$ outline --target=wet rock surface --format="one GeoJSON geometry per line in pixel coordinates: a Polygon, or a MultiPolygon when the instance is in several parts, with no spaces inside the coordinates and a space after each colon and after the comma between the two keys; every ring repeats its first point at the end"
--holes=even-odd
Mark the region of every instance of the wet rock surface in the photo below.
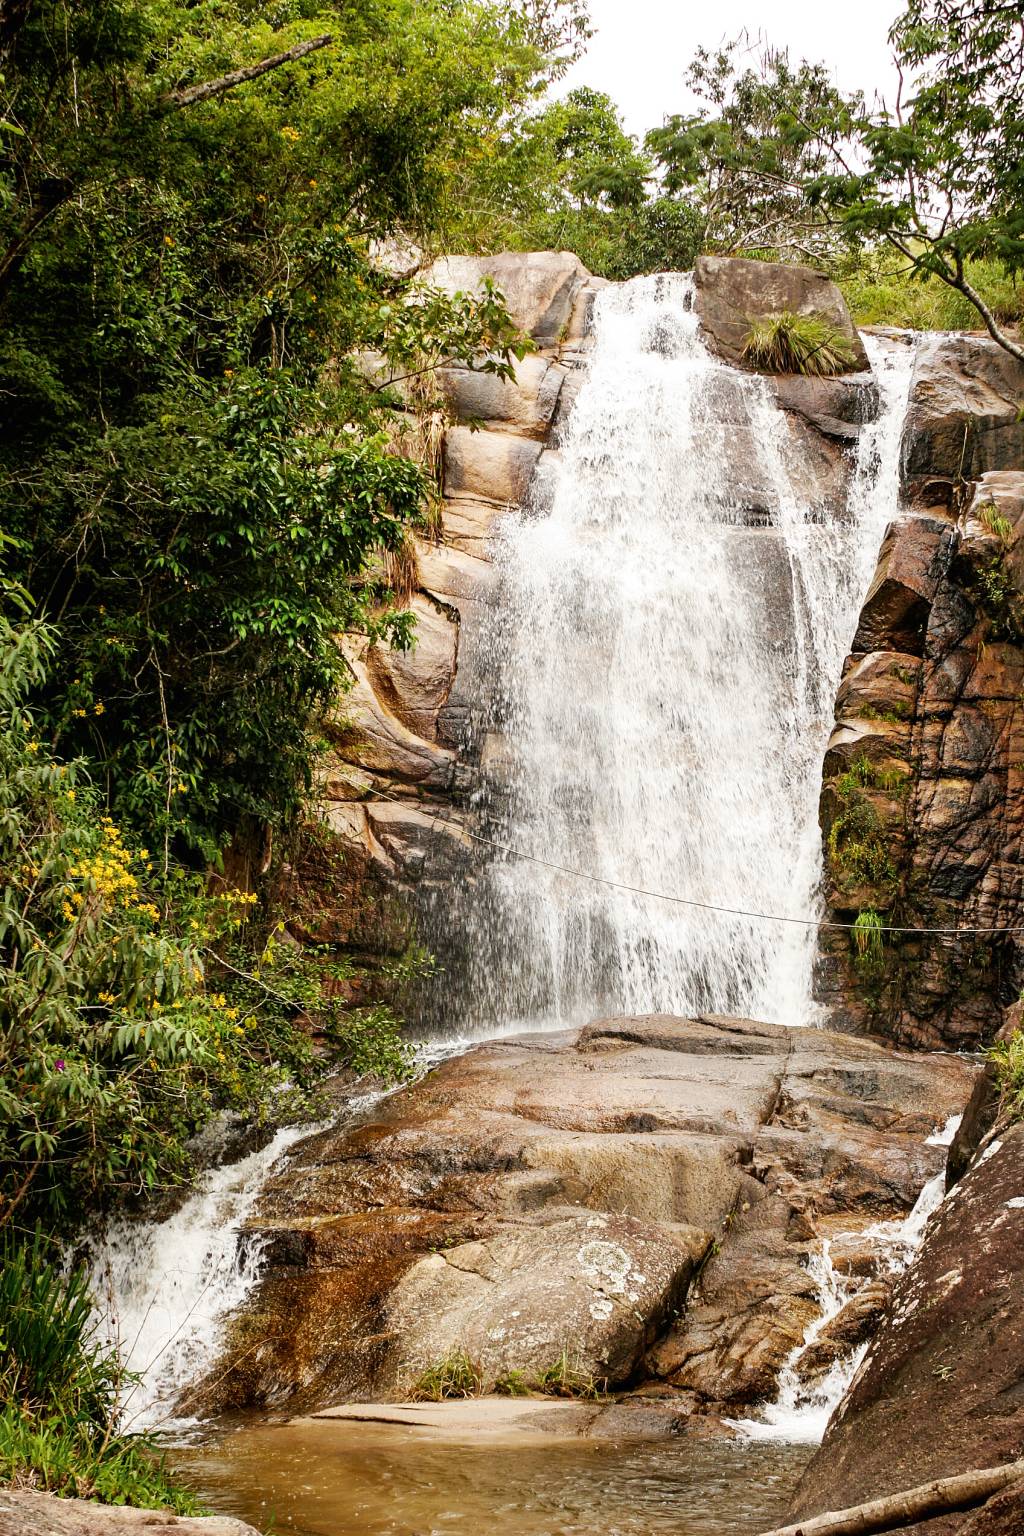
{"type": "Polygon", "coordinates": [[[89,1501],[59,1498],[49,1494],[0,1490],[0,1536],[123,1536],[144,1532],[149,1536],[260,1536],[253,1527],[240,1520],[225,1516],[197,1517],[177,1516],[169,1512],[102,1505],[89,1501]]]}
{"type": "MultiPolygon", "coordinates": [[[[936,1477],[1012,1462],[1024,1453],[1024,1274],[1020,1262],[1024,1233],[1024,1126],[1017,1125],[988,1144],[933,1218],[914,1263],[896,1282],[891,1300],[862,1365],[801,1482],[794,1510],[798,1518],[912,1487],[936,1477]]],[[[957,1530],[976,1536],[1024,1530],[1024,1505],[1020,1489],[999,1495],[975,1515],[945,1517],[911,1529],[938,1536],[957,1530]]]]}
{"type": "Polygon", "coordinates": [[[458,1357],[470,1360],[484,1391],[515,1372],[530,1383],[554,1376],[570,1391],[658,1382],[690,1411],[731,1411],[772,1394],[780,1366],[819,1309],[806,1262],[826,1232],[904,1215],[945,1155],[925,1138],[968,1098],[975,1069],[956,1058],[903,1057],[861,1039],[729,1019],[653,1017],[604,1020],[574,1033],[525,1037],[475,1048],[380,1104],[366,1124],[316,1134],[299,1145],[266,1187],[248,1237],[267,1243],[268,1275],[233,1324],[223,1357],[198,1397],[205,1409],[267,1405],[307,1411],[342,1400],[403,1398],[424,1374],[458,1357]]]}

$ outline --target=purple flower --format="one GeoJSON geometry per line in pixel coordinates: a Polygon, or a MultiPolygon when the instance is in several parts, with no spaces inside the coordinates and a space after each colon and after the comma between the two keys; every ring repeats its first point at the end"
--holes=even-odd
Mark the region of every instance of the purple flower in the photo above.
{"type": "Polygon", "coordinates": [[[62,1073],[65,1069],[65,1063],[63,1059],[59,1059],[55,1064],[55,1070],[62,1073]]]}

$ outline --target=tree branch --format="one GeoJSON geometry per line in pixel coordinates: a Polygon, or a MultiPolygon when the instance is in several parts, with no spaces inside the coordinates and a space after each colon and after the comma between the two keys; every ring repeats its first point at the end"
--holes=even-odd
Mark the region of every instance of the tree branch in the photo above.
{"type": "Polygon", "coordinates": [[[842,1510],[828,1513],[765,1533],[764,1536],[873,1536],[943,1514],[966,1511],[986,1502],[993,1494],[1024,1477],[1024,1460],[934,1480],[926,1484],[842,1510]]]}
{"type": "Polygon", "coordinates": [[[205,83],[171,92],[163,98],[162,104],[168,107],[183,108],[222,94],[242,84],[246,83],[288,63],[304,57],[332,43],[334,39],[329,33],[316,38],[300,43],[285,51],[205,83]]]}

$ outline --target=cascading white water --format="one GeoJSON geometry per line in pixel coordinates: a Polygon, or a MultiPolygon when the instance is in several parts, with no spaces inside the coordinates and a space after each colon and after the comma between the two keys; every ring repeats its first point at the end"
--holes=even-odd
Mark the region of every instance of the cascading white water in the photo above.
{"type": "MultiPolygon", "coordinates": [[[[482,673],[495,699],[503,774],[482,795],[493,834],[537,859],[619,883],[728,908],[807,919],[817,916],[820,860],[817,808],[821,764],[840,669],[886,522],[897,507],[900,434],[910,374],[911,348],[871,343],[882,407],[862,435],[846,507],[825,506],[768,382],[714,360],[700,341],[688,275],[639,279],[604,291],[597,300],[592,361],[565,431],[549,511],[528,508],[506,520],[495,553],[499,579],[482,673]]],[[[513,859],[493,863],[470,895],[471,971],[459,1004],[479,1032],[572,1023],[600,1012],[721,1011],[791,1024],[810,1023],[815,928],[688,908],[513,859]]]]}
{"type": "MultiPolygon", "coordinates": [[[[854,1380],[869,1346],[866,1342],[836,1361],[820,1379],[808,1382],[801,1373],[801,1358],[866,1282],[837,1272],[832,1262],[830,1242],[826,1239],[811,1257],[807,1267],[817,1289],[819,1314],[781,1368],[776,1399],[762,1408],[757,1419],[729,1421],[748,1439],[780,1439],[796,1443],[820,1443],[830,1418],[854,1380]]],[[[910,1213],[902,1220],[877,1223],[861,1231],[861,1240],[873,1243],[876,1274],[893,1279],[909,1267],[921,1246],[928,1223],[945,1198],[945,1168],[925,1183],[910,1213]]],[[[953,1116],[926,1141],[928,1145],[949,1147],[962,1117],[953,1116]]]]}
{"type": "Polygon", "coordinates": [[[235,1163],[209,1170],[175,1214],[165,1221],[139,1222],[123,1218],[110,1222],[93,1245],[93,1285],[100,1337],[118,1346],[126,1372],[142,1377],[140,1383],[128,1385],[121,1399],[126,1426],[135,1429],[165,1427],[176,1413],[180,1395],[208,1368],[215,1356],[224,1320],[244,1299],[260,1273],[263,1245],[258,1239],[242,1245],[239,1235],[270,1172],[289,1146],[310,1131],[309,1125],[281,1130],[267,1146],[235,1163]]]}

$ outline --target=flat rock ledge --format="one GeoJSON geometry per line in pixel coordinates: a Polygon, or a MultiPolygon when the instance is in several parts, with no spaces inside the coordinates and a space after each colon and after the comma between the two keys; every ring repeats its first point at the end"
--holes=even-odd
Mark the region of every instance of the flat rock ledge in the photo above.
{"type": "Polygon", "coordinates": [[[470,1362],[480,1393],[545,1385],[585,1395],[596,1389],[659,1393],[687,1413],[732,1414],[773,1395],[779,1371],[820,1309],[808,1259],[828,1236],[837,1262],[868,1283],[875,1278],[866,1227],[905,1215],[945,1155],[926,1138],[967,1102],[977,1069],[955,1056],[902,1055],[862,1038],[733,1019],[652,1016],[603,1020],[574,1032],[514,1038],[477,1047],[383,1101],[368,1124],[328,1129],[300,1142],[267,1185],[244,1240],[265,1244],[266,1277],[235,1318],[220,1359],[188,1408],[208,1412],[257,1407],[309,1413],[346,1401],[399,1401],[414,1396],[423,1376],[470,1362]]]}
{"type": "Polygon", "coordinates": [[[162,1511],[103,1505],[90,1501],[60,1498],[54,1495],[28,1491],[0,1490],[0,1536],[123,1536],[144,1532],[146,1536],[260,1536],[253,1527],[231,1516],[185,1517],[162,1511]]]}

